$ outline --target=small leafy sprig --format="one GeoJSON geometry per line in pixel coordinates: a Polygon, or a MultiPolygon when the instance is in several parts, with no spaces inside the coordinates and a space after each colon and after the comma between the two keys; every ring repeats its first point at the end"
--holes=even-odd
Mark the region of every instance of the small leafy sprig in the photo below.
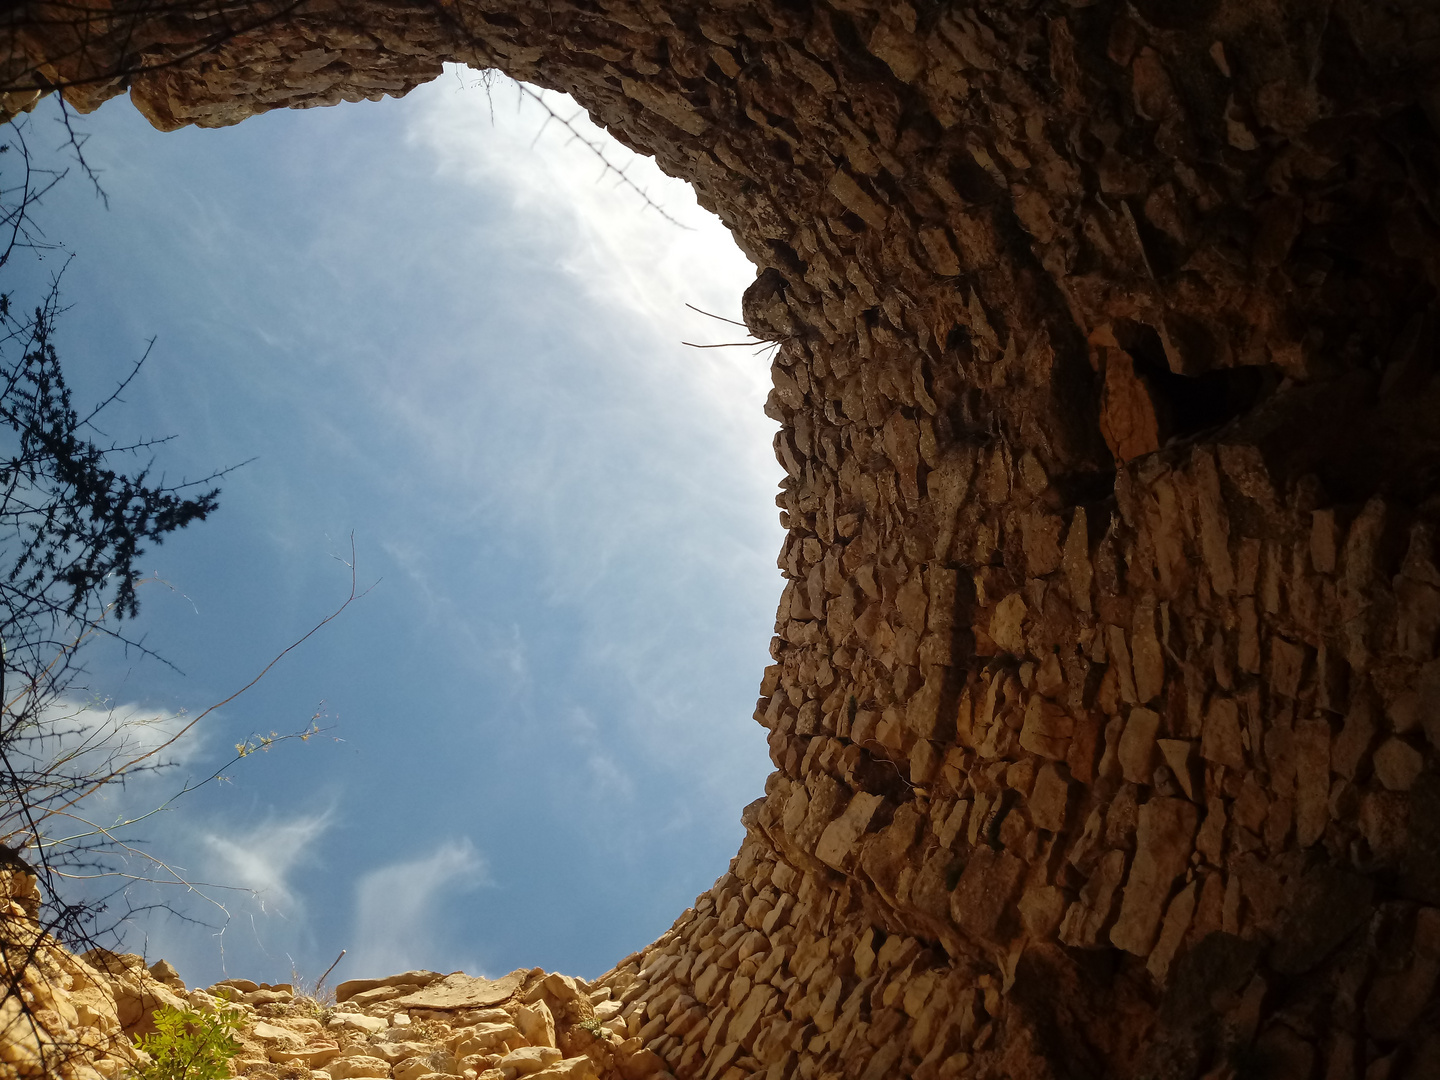
{"type": "Polygon", "coordinates": [[[155,1033],[135,1040],[136,1047],[150,1056],[151,1062],[135,1072],[135,1080],[226,1080],[230,1075],[229,1061],[242,1050],[233,1034],[245,1024],[244,1014],[237,1010],[225,1010],[209,1013],[166,1006],[154,1014],[155,1033]]]}

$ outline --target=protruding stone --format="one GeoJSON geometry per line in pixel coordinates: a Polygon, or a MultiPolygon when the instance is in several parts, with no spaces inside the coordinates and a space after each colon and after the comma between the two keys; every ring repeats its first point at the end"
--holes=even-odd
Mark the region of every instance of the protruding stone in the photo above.
{"type": "Polygon", "coordinates": [[[1037,693],[1031,696],[1027,705],[1019,740],[1021,747],[1040,756],[1054,760],[1064,760],[1067,755],[1075,726],[1074,718],[1067,710],[1046,700],[1037,693]]]}
{"type": "Polygon", "coordinates": [[[1241,736],[1238,704],[1231,698],[1219,696],[1213,698],[1207,711],[1204,722],[1201,752],[1204,759],[1235,769],[1243,769],[1245,765],[1245,754],[1241,736]]]}
{"type": "Polygon", "coordinates": [[[1130,709],[1118,749],[1118,757],[1124,779],[1137,784],[1151,784],[1155,765],[1156,737],[1160,721],[1159,715],[1148,708],[1137,707],[1130,709]]]}
{"type": "Polygon", "coordinates": [[[1397,737],[1390,737],[1374,752],[1373,761],[1376,776],[1386,789],[1392,791],[1408,791],[1424,767],[1423,755],[1406,741],[1397,737]]]}
{"type": "Polygon", "coordinates": [[[1119,917],[1110,934],[1110,940],[1118,947],[1141,956],[1148,956],[1154,944],[1159,924],[1174,881],[1183,873],[1188,862],[1198,821],[1198,811],[1191,802],[1170,798],[1154,798],[1140,807],[1136,855],[1125,885],[1119,917]]]}
{"type": "Polygon", "coordinates": [[[1065,828],[1071,785],[1065,767],[1055,762],[1048,762],[1038,771],[1028,802],[1031,818],[1037,827],[1058,833],[1065,828]]]}
{"type": "Polygon", "coordinates": [[[1196,758],[1194,741],[1178,739],[1157,739],[1157,745],[1166,764],[1187,798],[1196,802],[1196,758]]]}
{"type": "Polygon", "coordinates": [[[1023,599],[1019,594],[1012,594],[1002,599],[996,608],[988,629],[991,638],[998,646],[1015,655],[1023,655],[1026,651],[1022,628],[1023,621],[1027,613],[1027,609],[1023,599]]]}
{"type": "Polygon", "coordinates": [[[838,870],[845,870],[852,866],[857,855],[858,841],[868,830],[884,800],[882,796],[862,791],[855,793],[845,811],[825,828],[820,837],[815,853],[817,858],[838,870]]]}

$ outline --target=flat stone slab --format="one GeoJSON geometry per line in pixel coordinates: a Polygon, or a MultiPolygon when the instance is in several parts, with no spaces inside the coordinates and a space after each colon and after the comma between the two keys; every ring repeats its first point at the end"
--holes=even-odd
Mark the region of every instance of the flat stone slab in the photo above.
{"type": "Polygon", "coordinates": [[[527,971],[518,970],[495,980],[473,978],[462,973],[452,974],[418,991],[396,1000],[397,1004],[410,1008],[422,1008],[445,1010],[480,1008],[497,1005],[513,997],[522,984],[527,971]]]}

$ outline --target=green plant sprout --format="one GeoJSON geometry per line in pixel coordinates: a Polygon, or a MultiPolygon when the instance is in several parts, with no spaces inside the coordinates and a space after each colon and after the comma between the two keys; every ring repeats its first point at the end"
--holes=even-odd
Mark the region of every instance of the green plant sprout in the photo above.
{"type": "Polygon", "coordinates": [[[596,1017],[580,1020],[577,1026],[591,1033],[599,1041],[609,1041],[611,1030],[605,1026],[603,1021],[596,1017]]]}
{"type": "Polygon", "coordinates": [[[177,1009],[167,1006],[154,1013],[155,1033],[134,1040],[136,1047],[150,1056],[150,1063],[137,1069],[133,1075],[136,1080],[226,1080],[230,1075],[229,1061],[242,1049],[234,1034],[245,1022],[243,1013],[237,1010],[224,1010],[213,1013],[177,1009]]]}

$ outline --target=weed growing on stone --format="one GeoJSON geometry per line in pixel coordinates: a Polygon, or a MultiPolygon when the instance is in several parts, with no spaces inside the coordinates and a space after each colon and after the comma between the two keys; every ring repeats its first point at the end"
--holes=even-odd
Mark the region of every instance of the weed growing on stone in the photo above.
{"type": "Polygon", "coordinates": [[[608,1041],[611,1033],[602,1020],[593,1016],[578,1022],[577,1026],[591,1033],[597,1040],[608,1041]]]}
{"type": "Polygon", "coordinates": [[[325,979],[330,974],[329,970],[312,984],[292,965],[293,999],[287,1003],[278,1003],[272,1007],[276,1010],[272,1015],[283,1017],[304,1017],[318,1020],[323,1025],[328,1024],[335,1014],[335,996],[333,990],[325,986],[325,979]]]}
{"type": "Polygon", "coordinates": [[[210,1013],[164,1007],[154,1014],[155,1033],[136,1040],[136,1047],[150,1056],[150,1063],[133,1072],[134,1080],[221,1080],[230,1076],[230,1061],[242,1048],[233,1035],[244,1023],[244,1015],[235,1009],[210,1013]]]}

